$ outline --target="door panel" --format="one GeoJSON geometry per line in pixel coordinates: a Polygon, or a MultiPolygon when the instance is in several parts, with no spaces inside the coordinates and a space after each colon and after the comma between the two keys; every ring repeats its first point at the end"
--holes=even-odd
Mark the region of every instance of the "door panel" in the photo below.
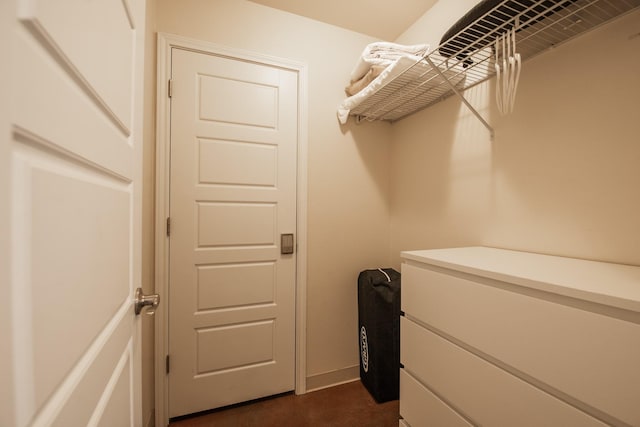
{"type": "Polygon", "coordinates": [[[275,79],[265,79],[256,73],[245,77],[245,79],[252,79],[257,81],[241,81],[225,76],[215,76],[199,75],[199,82],[200,86],[199,115],[200,120],[269,128],[274,129],[277,124],[278,89],[275,85],[275,79]],[[251,100],[251,102],[234,103],[220,102],[216,100],[233,100],[231,99],[251,100]]]}
{"type": "Polygon", "coordinates": [[[170,416],[174,417],[291,390],[294,386],[295,358],[295,255],[280,255],[280,233],[296,233],[297,73],[287,69],[237,59],[173,49],[172,58],[170,209],[171,220],[169,297],[169,346],[171,369],[169,376],[170,416]]]}
{"type": "Polygon", "coordinates": [[[128,354],[128,338],[132,335],[131,324],[124,322],[119,322],[116,330],[113,331],[112,336],[105,344],[97,357],[93,360],[88,369],[92,374],[83,377],[69,396],[66,402],[62,407],[53,425],[57,427],[80,426],[87,425],[108,383],[114,372],[114,366],[117,366],[123,354],[128,354]]]}
{"type": "Polygon", "coordinates": [[[197,330],[197,339],[198,369],[197,374],[204,374],[231,368],[246,367],[260,363],[273,362],[274,356],[273,340],[274,336],[274,319],[255,322],[251,322],[197,330]],[[218,351],[221,347],[225,351],[218,351]]]}
{"type": "MultiPolygon", "coordinates": [[[[34,391],[37,405],[41,405],[88,348],[98,330],[104,327],[129,295],[129,255],[127,249],[130,241],[129,218],[131,195],[127,188],[110,188],[77,176],[62,175],[36,166],[24,167],[26,173],[13,175],[27,196],[24,203],[16,203],[15,208],[34,213],[21,230],[29,230],[31,238],[22,255],[30,257],[31,327],[33,335],[33,368],[39,380],[34,391]],[[73,330],[74,338],[60,346],[59,340],[73,330]],[[123,230],[114,234],[113,229],[123,230]]],[[[50,159],[53,167],[62,166],[60,161],[50,159]]],[[[19,160],[14,160],[17,168],[19,160]]]]}
{"type": "Polygon", "coordinates": [[[277,171],[277,148],[273,146],[233,141],[214,141],[200,140],[199,181],[202,184],[235,185],[272,187],[276,187],[277,171]]]}
{"type": "Polygon", "coordinates": [[[114,374],[105,388],[105,391],[101,397],[101,401],[97,408],[105,410],[95,413],[89,423],[94,426],[96,422],[98,427],[126,426],[131,423],[132,407],[132,398],[130,394],[131,390],[131,359],[123,355],[118,364],[114,370],[114,374]]]}
{"type": "Polygon", "coordinates": [[[64,426],[79,425],[140,426],[142,422],[139,405],[140,393],[139,323],[134,317],[132,305],[133,289],[140,285],[141,128],[144,15],[144,0],[129,8],[128,1],[103,3],[74,0],[50,2],[36,0],[16,3],[17,15],[13,17],[9,42],[11,46],[9,141],[2,140],[9,154],[9,175],[0,175],[0,185],[10,191],[0,202],[9,206],[9,221],[2,224],[2,234],[10,240],[10,324],[11,378],[6,378],[11,426],[43,425],[64,426]]]}
{"type": "MultiPolygon", "coordinates": [[[[89,2],[81,0],[65,0],[53,2],[46,0],[33,0],[29,6],[23,7],[28,17],[28,23],[47,39],[51,49],[55,49],[55,55],[75,71],[76,76],[83,80],[82,89],[90,93],[110,117],[124,130],[131,130],[131,95],[133,91],[132,73],[135,44],[135,22],[129,1],[115,2],[89,2]]],[[[136,17],[142,21],[144,15],[136,17]]]]}
{"type": "Polygon", "coordinates": [[[222,247],[251,245],[260,246],[274,246],[276,239],[275,234],[277,230],[276,217],[276,204],[258,203],[202,203],[197,203],[198,248],[211,247],[222,247]],[[228,226],[233,223],[233,227],[228,226]]]}
{"type": "Polygon", "coordinates": [[[51,56],[52,46],[38,44],[27,31],[18,31],[13,38],[14,50],[21,53],[12,61],[16,75],[21,77],[11,80],[16,96],[12,98],[12,125],[26,131],[33,137],[37,135],[40,142],[94,165],[98,165],[119,176],[128,177],[132,176],[133,167],[132,148],[129,141],[129,131],[124,132],[118,128],[101,112],[94,99],[83,92],[83,87],[79,88],[74,75],[70,75],[63,70],[51,56]],[[42,102],[45,93],[48,102],[42,102]]]}
{"type": "Polygon", "coordinates": [[[275,262],[263,262],[265,263],[237,264],[201,265],[197,267],[198,273],[197,277],[198,291],[198,310],[208,310],[270,303],[274,302],[276,279],[276,269],[275,262]],[[231,282],[235,286],[227,286],[231,282]]]}

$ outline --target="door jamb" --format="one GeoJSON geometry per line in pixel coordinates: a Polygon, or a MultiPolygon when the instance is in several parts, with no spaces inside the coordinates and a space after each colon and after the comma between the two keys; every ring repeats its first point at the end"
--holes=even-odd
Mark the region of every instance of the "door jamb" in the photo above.
{"type": "Polygon", "coordinates": [[[307,152],[308,134],[307,65],[303,63],[222,46],[217,44],[165,33],[157,33],[157,86],[156,119],[156,161],[155,270],[156,291],[164,299],[156,311],[155,321],[155,418],[158,426],[168,426],[168,384],[165,365],[166,356],[168,352],[168,293],[169,248],[166,230],[166,219],[169,215],[170,105],[168,94],[168,83],[171,72],[171,50],[175,48],[257,62],[291,70],[298,73],[298,143],[297,166],[297,255],[295,295],[295,394],[302,394],[306,392],[306,319],[307,235],[307,152]]]}

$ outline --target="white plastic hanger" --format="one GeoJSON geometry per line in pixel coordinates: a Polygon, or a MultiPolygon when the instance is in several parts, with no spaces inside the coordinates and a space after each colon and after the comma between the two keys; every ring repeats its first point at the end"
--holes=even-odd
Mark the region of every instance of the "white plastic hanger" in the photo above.
{"type": "Polygon", "coordinates": [[[501,113],[506,115],[508,106],[507,102],[504,102],[508,99],[509,89],[509,84],[508,86],[509,78],[508,59],[508,55],[506,39],[506,35],[504,33],[501,37],[502,55],[502,68],[503,76],[502,99],[501,103],[503,112],[501,113]]]}
{"type": "Polygon", "coordinates": [[[518,53],[516,53],[516,42],[515,29],[511,29],[511,34],[513,54],[513,66],[511,78],[511,85],[509,97],[509,112],[513,112],[514,108],[516,95],[518,86],[521,68],[521,55],[518,53]]]}
{"type": "Polygon", "coordinates": [[[500,36],[496,36],[495,47],[494,46],[495,58],[495,65],[494,63],[496,74],[496,101],[497,107],[500,113],[500,114],[504,114],[502,103],[502,93],[501,86],[502,84],[501,79],[502,79],[500,63],[499,52],[499,47],[500,36]]]}
{"type": "Polygon", "coordinates": [[[521,69],[521,57],[519,53],[516,53],[516,27],[497,37],[494,47],[495,56],[496,84],[496,101],[499,112],[503,115],[514,111],[515,100],[521,69]]]}

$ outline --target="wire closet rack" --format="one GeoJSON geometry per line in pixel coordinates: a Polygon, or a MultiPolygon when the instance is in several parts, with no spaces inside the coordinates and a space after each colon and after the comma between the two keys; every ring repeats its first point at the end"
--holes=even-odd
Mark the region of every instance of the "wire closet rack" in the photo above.
{"type": "Polygon", "coordinates": [[[561,44],[640,7],[640,0],[504,0],[455,34],[374,93],[350,112],[359,121],[387,120],[393,122],[457,94],[493,135],[493,129],[462,95],[463,91],[487,80],[496,74],[493,48],[495,40],[506,32],[515,28],[517,47],[523,62],[549,49],[561,44]]]}

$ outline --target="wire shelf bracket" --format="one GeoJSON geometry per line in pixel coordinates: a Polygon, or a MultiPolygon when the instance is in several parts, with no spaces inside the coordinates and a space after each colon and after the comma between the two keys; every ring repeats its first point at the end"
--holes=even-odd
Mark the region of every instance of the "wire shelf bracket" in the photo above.
{"type": "Polygon", "coordinates": [[[495,133],[493,128],[480,114],[466,99],[456,88],[454,84],[448,79],[446,77],[442,71],[433,62],[427,55],[424,59],[425,59],[450,87],[450,88],[461,100],[478,119],[485,127],[489,130],[491,139],[493,139],[495,133]]]}

